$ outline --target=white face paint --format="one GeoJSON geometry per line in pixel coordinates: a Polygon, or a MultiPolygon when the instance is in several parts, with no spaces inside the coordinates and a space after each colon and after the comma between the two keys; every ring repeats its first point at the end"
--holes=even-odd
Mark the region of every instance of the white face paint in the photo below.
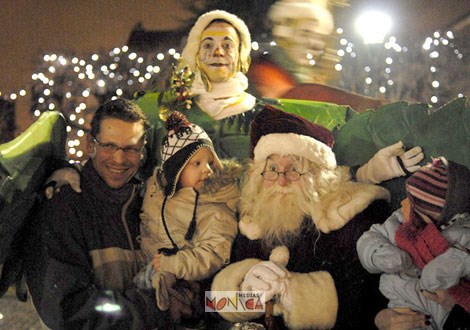
{"type": "Polygon", "coordinates": [[[221,22],[216,22],[209,25],[203,33],[201,42],[198,53],[198,57],[200,68],[208,77],[211,82],[217,83],[226,81],[235,75],[237,65],[239,58],[239,48],[240,42],[237,32],[234,27],[227,23],[221,22]]]}
{"type": "Polygon", "coordinates": [[[298,64],[305,65],[309,64],[309,60],[312,58],[316,60],[324,51],[327,36],[324,32],[317,19],[300,19],[295,21],[293,28],[292,38],[288,38],[288,46],[286,50],[289,56],[298,64]]]}

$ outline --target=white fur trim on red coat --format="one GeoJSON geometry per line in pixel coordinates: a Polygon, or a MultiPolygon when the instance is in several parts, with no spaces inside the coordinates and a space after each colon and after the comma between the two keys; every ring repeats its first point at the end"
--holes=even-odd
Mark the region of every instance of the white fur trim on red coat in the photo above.
{"type": "Polygon", "coordinates": [[[303,157],[323,167],[330,169],[336,168],[336,159],[332,149],[325,144],[311,137],[294,133],[273,133],[262,136],[259,140],[254,149],[254,162],[263,161],[272,154],[287,155],[295,155],[303,157]]]}
{"type": "Polygon", "coordinates": [[[337,294],[333,279],[329,273],[324,271],[319,272],[303,273],[291,273],[291,277],[289,285],[289,291],[292,301],[292,307],[288,310],[284,309],[280,304],[275,305],[274,314],[282,313],[285,322],[289,329],[332,329],[336,321],[338,309],[338,301],[337,294]]]}

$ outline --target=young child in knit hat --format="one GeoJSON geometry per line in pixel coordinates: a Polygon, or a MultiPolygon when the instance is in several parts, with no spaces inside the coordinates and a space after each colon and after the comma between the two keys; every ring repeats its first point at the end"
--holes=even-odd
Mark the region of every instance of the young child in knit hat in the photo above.
{"type": "Polygon", "coordinates": [[[402,208],[396,211],[382,224],[375,224],[361,236],[357,244],[359,257],[364,267],[371,273],[382,273],[380,283],[380,290],[389,300],[389,308],[407,307],[430,317],[426,323],[429,329],[455,329],[457,325],[470,325],[470,226],[470,171],[464,166],[442,158],[434,159],[432,164],[423,167],[407,179],[406,184],[407,197],[402,204],[402,208]],[[436,302],[440,298],[437,290],[445,290],[446,298],[443,305],[436,302]]]}
{"type": "Polygon", "coordinates": [[[141,215],[141,247],[149,264],[141,270],[134,280],[141,289],[154,287],[157,291],[157,304],[160,310],[167,310],[169,306],[169,292],[177,279],[196,281],[207,279],[221,268],[229,263],[232,243],[237,233],[237,223],[235,210],[239,195],[237,180],[241,173],[241,165],[232,161],[221,162],[216,154],[211,140],[204,130],[198,126],[189,122],[183,114],[175,111],[171,114],[166,123],[167,134],[163,141],[161,151],[163,162],[161,167],[155,169],[153,176],[148,179],[141,215]]]}

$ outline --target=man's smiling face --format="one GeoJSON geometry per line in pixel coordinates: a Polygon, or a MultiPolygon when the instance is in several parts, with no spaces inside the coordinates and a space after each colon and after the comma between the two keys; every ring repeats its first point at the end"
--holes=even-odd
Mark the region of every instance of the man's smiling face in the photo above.
{"type": "Polygon", "coordinates": [[[204,30],[198,53],[198,60],[200,68],[208,77],[210,81],[215,83],[227,81],[229,79],[234,76],[239,58],[239,51],[240,41],[237,32],[233,26],[224,22],[213,22],[204,30]]]}

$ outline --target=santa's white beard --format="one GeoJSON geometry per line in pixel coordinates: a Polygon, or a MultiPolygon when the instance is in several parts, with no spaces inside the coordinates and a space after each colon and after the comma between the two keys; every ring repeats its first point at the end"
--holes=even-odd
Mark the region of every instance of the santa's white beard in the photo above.
{"type": "Polygon", "coordinates": [[[261,236],[264,242],[268,245],[289,245],[292,238],[296,236],[301,227],[303,221],[308,212],[308,203],[302,192],[301,186],[295,186],[281,187],[277,185],[272,187],[263,189],[259,194],[258,198],[254,198],[251,213],[258,223],[261,231],[261,236]]]}

